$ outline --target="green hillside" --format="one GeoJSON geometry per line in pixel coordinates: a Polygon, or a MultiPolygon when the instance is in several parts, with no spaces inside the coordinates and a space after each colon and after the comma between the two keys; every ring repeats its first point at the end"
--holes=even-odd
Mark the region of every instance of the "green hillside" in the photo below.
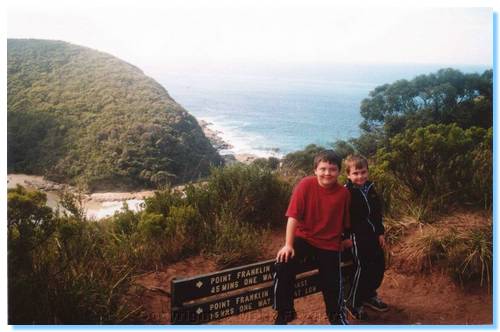
{"type": "Polygon", "coordinates": [[[170,183],[181,183],[207,175],[210,167],[221,163],[221,158],[210,144],[195,119],[170,97],[164,88],[137,68],[113,56],[87,48],[59,41],[31,40],[8,40],[8,171],[40,174],[57,181],[81,184],[91,190],[116,189],[130,189],[144,187],[155,187],[170,183]]]}

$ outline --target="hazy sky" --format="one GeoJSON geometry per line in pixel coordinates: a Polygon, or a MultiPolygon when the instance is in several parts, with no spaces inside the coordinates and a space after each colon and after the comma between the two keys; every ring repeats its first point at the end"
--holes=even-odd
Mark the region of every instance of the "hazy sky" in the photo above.
{"type": "Polygon", "coordinates": [[[7,34],[9,38],[38,38],[63,40],[107,52],[143,68],[186,66],[192,64],[213,64],[230,62],[295,63],[339,62],[473,64],[492,65],[492,8],[466,8],[420,7],[405,8],[390,6],[367,7],[334,5],[332,1],[197,1],[123,1],[105,0],[97,2],[44,0],[17,0],[9,2],[7,14],[7,34]]]}

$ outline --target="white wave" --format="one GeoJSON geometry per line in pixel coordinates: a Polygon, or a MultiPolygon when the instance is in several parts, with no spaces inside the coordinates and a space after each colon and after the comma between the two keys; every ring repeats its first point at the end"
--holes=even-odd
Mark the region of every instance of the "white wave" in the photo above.
{"type": "Polygon", "coordinates": [[[210,117],[202,116],[198,118],[207,122],[210,129],[216,132],[224,141],[232,146],[230,149],[221,150],[218,152],[222,155],[234,154],[232,155],[249,154],[259,157],[267,158],[272,157],[281,158],[283,155],[278,148],[269,147],[270,143],[267,138],[259,134],[251,132],[245,129],[249,124],[243,121],[225,119],[222,117],[210,117]]]}

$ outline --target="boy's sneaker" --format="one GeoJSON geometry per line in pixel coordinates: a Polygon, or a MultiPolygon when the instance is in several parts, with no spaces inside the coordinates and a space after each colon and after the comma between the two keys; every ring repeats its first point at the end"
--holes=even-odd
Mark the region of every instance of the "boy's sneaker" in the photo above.
{"type": "Polygon", "coordinates": [[[343,312],[340,313],[336,315],[331,318],[329,316],[329,321],[331,325],[349,325],[349,322],[343,312]]]}
{"type": "Polygon", "coordinates": [[[296,317],[296,311],[294,310],[290,311],[278,311],[276,317],[275,315],[275,320],[274,325],[286,325],[290,322],[294,320],[296,317]]]}
{"type": "Polygon", "coordinates": [[[368,315],[363,306],[354,307],[348,306],[346,308],[349,313],[351,316],[353,318],[357,320],[364,321],[369,319],[368,315]]]}
{"type": "Polygon", "coordinates": [[[381,300],[376,296],[373,297],[365,301],[364,302],[365,305],[375,310],[382,312],[388,311],[389,310],[388,305],[381,300]]]}

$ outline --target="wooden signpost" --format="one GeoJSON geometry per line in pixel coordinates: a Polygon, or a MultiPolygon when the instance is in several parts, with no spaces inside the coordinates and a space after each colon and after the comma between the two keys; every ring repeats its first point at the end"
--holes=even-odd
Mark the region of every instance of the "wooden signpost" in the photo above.
{"type": "MultiPolygon", "coordinates": [[[[227,317],[273,305],[273,291],[272,286],[274,259],[194,277],[171,280],[171,323],[187,325],[194,324],[201,324],[227,317]]],[[[297,298],[319,292],[317,264],[314,260],[301,262],[295,284],[294,298],[297,298]]],[[[342,267],[351,266],[350,262],[343,262],[342,267]]]]}

